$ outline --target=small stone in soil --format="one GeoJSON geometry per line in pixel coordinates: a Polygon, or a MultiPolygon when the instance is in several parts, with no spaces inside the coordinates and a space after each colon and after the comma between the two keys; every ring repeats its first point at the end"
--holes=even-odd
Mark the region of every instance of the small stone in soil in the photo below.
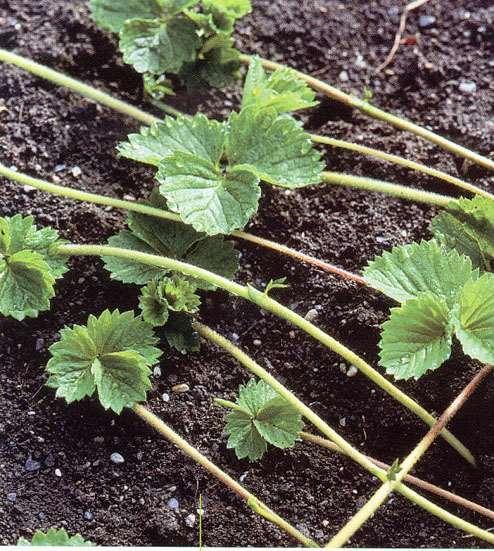
{"type": "Polygon", "coordinates": [[[56,468],[58,469],[55,469],[54,473],[56,477],[62,477],[62,473],[60,469],[56,468]]]}
{"type": "Polygon", "coordinates": [[[83,516],[86,521],[92,521],[94,517],[92,513],[90,511],[86,511],[83,516]]]}
{"type": "Polygon", "coordinates": [[[44,342],[45,342],[43,338],[37,338],[35,344],[35,350],[39,352],[39,351],[43,350],[44,346],[44,342]]]}
{"type": "Polygon", "coordinates": [[[162,373],[161,370],[162,369],[158,366],[157,366],[155,367],[154,368],[153,373],[155,377],[160,377],[162,373]]]}
{"type": "Polygon", "coordinates": [[[459,89],[462,93],[471,94],[475,93],[477,88],[476,83],[472,81],[466,80],[459,83],[459,89]]]}
{"type": "Polygon", "coordinates": [[[436,17],[429,15],[420,15],[419,20],[419,27],[423,29],[429,28],[435,25],[436,21],[436,17]]]}
{"type": "Polygon", "coordinates": [[[189,391],[190,389],[189,385],[185,383],[181,383],[183,384],[178,384],[173,386],[172,388],[172,392],[179,394],[180,393],[185,393],[189,391]]]}
{"type": "Polygon", "coordinates": [[[82,172],[81,168],[77,166],[74,166],[71,171],[72,175],[77,178],[80,176],[81,176],[82,172]]]}
{"type": "Polygon", "coordinates": [[[354,366],[352,364],[346,373],[347,377],[353,377],[358,374],[358,369],[354,366]]]}
{"type": "Polygon", "coordinates": [[[346,82],[349,80],[349,76],[347,72],[347,71],[344,70],[340,72],[338,77],[341,82],[346,82]]]}
{"type": "Polygon", "coordinates": [[[196,522],[196,518],[195,514],[191,513],[186,517],[185,522],[188,527],[192,528],[194,527],[196,522]]]}
{"type": "Polygon", "coordinates": [[[125,461],[124,457],[120,454],[116,452],[115,452],[111,454],[110,459],[114,464],[123,464],[125,461]]]}
{"type": "Polygon", "coordinates": [[[12,492],[7,494],[7,500],[13,503],[15,503],[17,498],[17,494],[14,492],[12,492]]]}
{"type": "Polygon", "coordinates": [[[179,503],[177,499],[175,498],[170,498],[167,503],[167,505],[170,509],[174,510],[178,510],[179,508],[179,503]]]}
{"type": "Polygon", "coordinates": [[[312,322],[316,321],[319,315],[319,313],[316,308],[312,308],[306,313],[305,318],[307,321],[312,322]]]}
{"type": "Polygon", "coordinates": [[[39,462],[34,460],[30,457],[26,460],[25,466],[25,470],[29,472],[34,472],[39,470],[41,466],[39,462]]]}
{"type": "Polygon", "coordinates": [[[346,418],[344,417],[339,420],[339,424],[343,427],[346,427],[346,418]]]}
{"type": "Polygon", "coordinates": [[[256,346],[260,346],[262,345],[262,341],[259,339],[255,339],[254,338],[253,343],[256,346]]]}
{"type": "Polygon", "coordinates": [[[169,394],[165,393],[162,394],[162,399],[164,402],[168,402],[170,401],[170,397],[169,394]]]}

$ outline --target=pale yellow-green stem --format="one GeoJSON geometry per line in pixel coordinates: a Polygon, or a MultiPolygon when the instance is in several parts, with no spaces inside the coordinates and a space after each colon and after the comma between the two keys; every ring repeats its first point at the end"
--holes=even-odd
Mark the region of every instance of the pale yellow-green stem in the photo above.
{"type": "MultiPolygon", "coordinates": [[[[325,95],[350,107],[355,108],[368,115],[376,119],[382,120],[394,126],[403,130],[408,131],[451,152],[485,168],[490,170],[494,170],[494,160],[479,154],[465,147],[455,143],[419,125],[378,108],[367,101],[346,93],[327,83],[295,69],[294,70],[298,77],[304,81],[315,90],[325,95]]],[[[262,65],[267,69],[272,71],[285,68],[285,65],[261,58],[262,65]]],[[[252,56],[241,54],[241,61],[246,64],[249,64],[252,56]]]]}
{"type": "Polygon", "coordinates": [[[492,372],[494,366],[488,365],[482,368],[445,411],[415,448],[400,464],[396,470],[373,495],[370,499],[352,518],[331,540],[326,547],[331,548],[342,548],[349,540],[378,509],[397,488],[400,483],[430,447],[439,434],[486,377],[492,372]]]}
{"type": "Polygon", "coordinates": [[[303,534],[277,514],[255,496],[236,481],[174,431],[165,423],[148,409],[140,404],[135,404],[132,409],[137,415],[161,435],[177,447],[184,453],[204,468],[210,473],[247,503],[252,510],[287,533],[306,547],[319,547],[315,542],[303,534]]]}

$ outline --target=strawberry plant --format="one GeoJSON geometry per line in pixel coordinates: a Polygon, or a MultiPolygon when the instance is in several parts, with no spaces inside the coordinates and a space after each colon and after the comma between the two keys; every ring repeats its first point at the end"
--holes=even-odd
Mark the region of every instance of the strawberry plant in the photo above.
{"type": "Polygon", "coordinates": [[[94,546],[95,544],[90,541],[86,540],[79,534],[69,535],[64,528],[60,529],[51,528],[46,532],[37,529],[30,541],[25,538],[20,538],[17,543],[18,546],[48,546],[55,547],[68,546],[79,547],[94,546]]]}

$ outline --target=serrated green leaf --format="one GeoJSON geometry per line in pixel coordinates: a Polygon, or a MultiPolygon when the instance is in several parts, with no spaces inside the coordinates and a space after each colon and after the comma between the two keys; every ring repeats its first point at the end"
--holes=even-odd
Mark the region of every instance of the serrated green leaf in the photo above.
{"type": "Polygon", "coordinates": [[[313,146],[310,136],[304,131],[300,123],[288,115],[278,115],[274,109],[257,109],[254,105],[244,109],[239,113],[232,113],[229,121],[230,129],[226,151],[229,163],[237,169],[249,170],[263,181],[282,187],[295,188],[320,183],[324,163],[320,160],[321,154],[313,146]]]}
{"type": "Polygon", "coordinates": [[[188,10],[187,14],[201,30],[206,35],[219,33],[225,35],[230,35],[233,31],[236,20],[248,14],[252,9],[250,0],[203,0],[201,4],[201,12],[188,10]]]}
{"type": "Polygon", "coordinates": [[[459,298],[459,309],[455,325],[456,335],[462,344],[464,352],[471,357],[485,363],[494,363],[494,274],[486,273],[477,280],[466,284],[459,298]]]}
{"type": "Polygon", "coordinates": [[[137,352],[127,350],[123,351],[104,354],[98,357],[92,362],[91,371],[98,391],[98,395],[101,405],[106,409],[111,409],[118,414],[126,407],[131,407],[134,403],[146,400],[147,391],[152,387],[149,379],[151,372],[145,358],[137,352]]]}
{"type": "Polygon", "coordinates": [[[70,403],[93,395],[96,389],[101,403],[105,408],[120,413],[124,407],[131,407],[135,402],[145,400],[146,392],[150,387],[149,379],[150,371],[149,367],[156,364],[162,353],[156,346],[158,340],[150,326],[132,312],[121,313],[116,309],[113,313],[107,310],[98,317],[90,315],[86,326],[76,325],[71,328],[66,327],[60,332],[61,336],[60,340],[50,347],[51,358],[46,367],[49,377],[46,385],[57,390],[56,394],[70,403]]]}
{"type": "Polygon", "coordinates": [[[54,547],[67,546],[75,546],[79,547],[84,546],[91,546],[95,545],[93,542],[86,540],[79,534],[70,536],[64,528],[60,529],[50,528],[46,533],[39,530],[35,532],[31,540],[28,540],[24,538],[20,538],[17,543],[18,546],[50,546],[54,547]]]}
{"type": "Polygon", "coordinates": [[[229,436],[227,446],[234,449],[239,460],[247,457],[250,461],[255,461],[263,456],[267,449],[267,442],[282,449],[293,446],[303,426],[301,415],[286,400],[281,397],[268,385],[263,381],[250,380],[247,385],[239,387],[239,394],[236,402],[239,407],[227,415],[226,431],[229,436]]]}
{"type": "Polygon", "coordinates": [[[267,76],[263,68],[261,60],[258,56],[253,56],[250,62],[249,69],[245,80],[242,107],[254,106],[261,109],[266,108],[273,108],[278,113],[289,112],[316,106],[315,92],[303,81],[297,75],[292,69],[286,68],[277,70],[267,76]]]}
{"type": "Polygon", "coordinates": [[[285,277],[275,279],[271,279],[268,283],[264,291],[264,294],[269,295],[270,292],[275,289],[282,289],[290,287],[288,286],[290,285],[286,283],[287,278],[285,277]]]}
{"type": "Polygon", "coordinates": [[[54,288],[55,279],[52,274],[49,266],[43,259],[42,255],[28,250],[23,250],[4,257],[0,253],[0,313],[4,316],[10,316],[20,321],[28,317],[36,317],[40,311],[50,310],[50,299],[55,295],[54,288]]]}
{"type": "Polygon", "coordinates": [[[393,375],[397,379],[419,378],[429,371],[437,369],[450,356],[452,339],[452,325],[450,321],[450,311],[444,298],[436,296],[431,293],[425,293],[416,298],[412,298],[399,307],[391,309],[391,316],[383,325],[380,344],[380,365],[386,368],[386,372],[393,375]]]}
{"type": "Polygon", "coordinates": [[[186,354],[190,352],[196,352],[200,350],[200,341],[198,333],[193,329],[192,322],[192,318],[188,315],[184,313],[170,312],[170,317],[164,329],[165,337],[170,347],[175,349],[182,354],[186,354]]]}
{"type": "MultiPolygon", "coordinates": [[[[178,259],[216,273],[230,279],[234,276],[238,268],[238,254],[231,243],[226,241],[221,237],[209,237],[202,233],[198,233],[194,229],[179,222],[170,221],[136,213],[129,213],[128,218],[129,230],[124,230],[109,239],[110,245],[178,259]]],[[[133,283],[141,285],[147,284],[151,279],[168,274],[168,270],[153,267],[114,257],[103,257],[106,269],[110,271],[112,278],[125,283],[133,283]]],[[[164,200],[156,190],[150,197],[149,204],[157,208],[163,208],[164,200]]],[[[199,280],[191,279],[198,288],[206,290],[215,290],[214,286],[199,280]]]]}
{"type": "Polygon", "coordinates": [[[446,251],[434,240],[394,247],[391,252],[385,252],[368,263],[364,271],[364,277],[367,284],[399,302],[403,302],[415,297],[424,292],[430,292],[438,296],[444,297],[450,306],[454,304],[460,291],[465,283],[478,277],[478,271],[473,269],[469,258],[460,254],[455,250],[446,251]]]}
{"type": "Polygon", "coordinates": [[[199,3],[200,0],[162,0],[164,10],[167,15],[171,16],[179,14],[192,7],[199,3]]]}
{"type": "Polygon", "coordinates": [[[457,251],[470,257],[475,266],[487,271],[491,271],[494,263],[494,202],[485,198],[477,196],[472,199],[460,199],[452,202],[448,205],[447,210],[442,212],[431,221],[431,230],[438,241],[446,247],[457,251]]]}
{"type": "Polygon", "coordinates": [[[152,279],[146,286],[141,289],[141,294],[139,298],[139,307],[142,313],[143,319],[152,326],[156,327],[165,325],[169,318],[169,311],[168,302],[163,297],[159,285],[159,279],[152,279]]]}
{"type": "Polygon", "coordinates": [[[192,61],[196,58],[196,51],[200,45],[194,24],[180,15],[169,20],[132,19],[125,22],[120,34],[120,48],[123,53],[124,62],[133,66],[136,71],[140,73],[162,74],[166,72],[178,72],[184,63],[192,61]]]}
{"type": "Polygon", "coordinates": [[[120,32],[127,20],[136,19],[147,19],[151,20],[160,17],[163,13],[163,11],[160,0],[90,0],[90,6],[93,20],[102,28],[115,32],[120,32]]]}
{"type": "Polygon", "coordinates": [[[193,154],[210,161],[216,165],[219,161],[223,153],[225,138],[225,125],[217,121],[210,120],[202,114],[198,114],[193,117],[182,115],[176,118],[166,117],[163,122],[155,123],[148,127],[142,127],[139,134],[129,134],[127,142],[120,143],[117,149],[122,156],[159,167],[161,160],[177,152],[181,152],[193,154]]]}
{"type": "Polygon", "coordinates": [[[228,234],[235,230],[243,228],[257,209],[261,192],[258,177],[249,171],[235,168],[230,170],[225,174],[209,161],[187,153],[178,152],[161,161],[156,178],[160,183],[160,192],[166,198],[170,210],[179,213],[184,222],[191,225],[199,232],[203,232],[209,235],[228,234]]]}
{"type": "Polygon", "coordinates": [[[50,227],[38,229],[34,222],[34,217],[30,216],[24,217],[18,214],[12,217],[4,217],[0,218],[0,255],[7,256],[25,250],[29,250],[40,254],[49,267],[52,274],[55,279],[60,279],[67,270],[67,257],[56,254],[56,246],[63,242],[60,238],[58,232],[50,227]]]}

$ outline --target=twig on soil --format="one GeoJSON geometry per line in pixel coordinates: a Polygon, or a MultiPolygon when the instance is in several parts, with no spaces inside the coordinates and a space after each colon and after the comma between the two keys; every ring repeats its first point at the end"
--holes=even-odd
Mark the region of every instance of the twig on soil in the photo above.
{"type": "Polygon", "coordinates": [[[388,476],[388,480],[375,492],[371,498],[352,518],[331,540],[326,547],[331,548],[341,548],[363,525],[379,508],[383,504],[432,444],[439,434],[470,397],[485,378],[492,373],[494,366],[486,364],[476,375],[443,413],[440,417],[410,454],[393,470],[393,474],[388,476]]]}
{"type": "Polygon", "coordinates": [[[414,0],[406,5],[402,13],[400,20],[399,26],[391,49],[383,63],[377,67],[375,71],[376,73],[381,71],[390,64],[393,60],[399,48],[406,25],[408,14],[412,11],[420,7],[430,0],[414,0]]]}

